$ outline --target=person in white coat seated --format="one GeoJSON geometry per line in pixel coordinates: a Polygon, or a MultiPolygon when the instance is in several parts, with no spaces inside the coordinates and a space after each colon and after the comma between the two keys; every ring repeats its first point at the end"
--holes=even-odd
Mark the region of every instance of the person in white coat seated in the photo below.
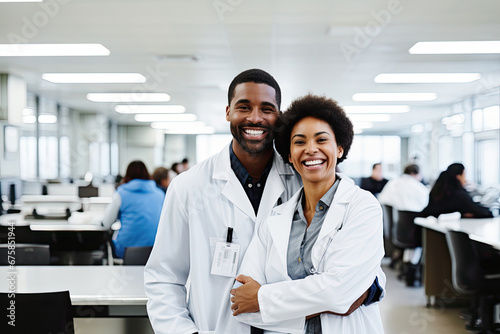
{"type": "Polygon", "coordinates": [[[325,97],[308,95],[293,102],[288,111],[283,114],[277,127],[282,129],[276,139],[276,147],[281,156],[292,164],[303,180],[303,188],[287,202],[273,209],[271,215],[259,227],[247,250],[237,280],[244,285],[231,289],[231,309],[238,320],[251,325],[270,324],[294,320],[303,326],[292,331],[286,328],[276,331],[283,332],[315,334],[320,333],[384,333],[378,303],[363,304],[348,316],[339,315],[346,313],[355,300],[378,278],[386,280],[380,265],[384,254],[382,212],[379,203],[371,193],[361,189],[347,176],[336,172],[336,166],[347,157],[354,135],[352,124],[340,106],[334,101],[325,97]]]}
{"type": "MultiPolygon", "coordinates": [[[[378,197],[379,203],[392,206],[394,210],[420,212],[428,205],[430,191],[421,181],[420,169],[418,165],[414,164],[410,164],[405,167],[402,177],[397,178],[389,181],[378,197]]],[[[422,247],[416,247],[415,249],[404,249],[402,260],[405,265],[403,271],[403,276],[406,276],[407,286],[414,286],[417,266],[421,259],[422,253],[422,247]]],[[[393,258],[397,255],[393,254],[393,258]]]]}
{"type": "Polygon", "coordinates": [[[378,199],[380,203],[391,206],[397,210],[403,210],[407,211],[420,212],[427,206],[429,199],[429,190],[421,181],[420,170],[418,165],[414,164],[410,164],[405,167],[402,177],[397,178],[389,181],[379,195],[378,199]]]}

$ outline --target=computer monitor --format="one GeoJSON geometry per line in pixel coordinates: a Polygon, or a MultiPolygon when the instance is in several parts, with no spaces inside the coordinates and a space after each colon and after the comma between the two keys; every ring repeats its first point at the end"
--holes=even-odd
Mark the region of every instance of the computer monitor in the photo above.
{"type": "Polygon", "coordinates": [[[79,186],[78,189],[78,197],[82,198],[97,197],[98,197],[98,188],[91,185],[87,186],[79,186]]]}

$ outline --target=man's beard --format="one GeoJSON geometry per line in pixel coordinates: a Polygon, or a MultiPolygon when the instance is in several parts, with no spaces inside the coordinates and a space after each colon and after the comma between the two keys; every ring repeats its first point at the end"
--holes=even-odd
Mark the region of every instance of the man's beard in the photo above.
{"type": "Polygon", "coordinates": [[[266,126],[250,124],[238,125],[240,126],[231,125],[230,127],[233,137],[245,151],[251,154],[258,154],[263,152],[272,147],[273,139],[272,130],[270,127],[266,126]],[[266,137],[264,139],[256,140],[250,140],[244,137],[243,134],[244,130],[242,128],[245,127],[251,127],[260,128],[264,129],[267,133],[266,137]]]}

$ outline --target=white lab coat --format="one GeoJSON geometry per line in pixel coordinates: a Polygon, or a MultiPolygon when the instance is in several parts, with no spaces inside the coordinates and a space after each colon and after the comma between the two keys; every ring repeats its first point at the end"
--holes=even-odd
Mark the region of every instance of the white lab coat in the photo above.
{"type": "MultiPolygon", "coordinates": [[[[287,252],[290,230],[300,193],[296,194],[290,201],[272,210],[272,215],[261,224],[248,249],[240,270],[241,273],[252,277],[262,285],[258,293],[260,312],[237,315],[237,319],[248,324],[273,323],[295,318],[303,319],[308,315],[328,310],[341,314],[345,313],[357,298],[362,295],[378,275],[381,286],[385,287],[385,276],[379,264],[384,255],[382,214],[380,206],[374,196],[355,185],[353,181],[340,173],[341,180],[311,254],[312,260],[316,273],[300,280],[291,280],[287,273],[287,252]]],[[[322,329],[323,333],[348,333],[352,334],[365,333],[384,333],[377,302],[368,306],[361,306],[349,316],[321,315],[322,329]]],[[[288,332],[302,333],[301,329],[288,332]]]]}
{"type": "Polygon", "coordinates": [[[155,334],[176,333],[219,333],[226,334],[250,332],[249,326],[242,324],[230,315],[228,302],[234,278],[211,275],[211,266],[216,241],[225,241],[228,226],[234,227],[233,242],[241,245],[240,256],[240,263],[254,233],[256,225],[267,217],[280,197],[282,202],[286,202],[301,186],[300,178],[289,165],[285,165],[279,155],[275,152],[272,167],[267,180],[257,216],[241,184],[231,168],[228,145],[220,153],[198,164],[175,178],[169,186],[164,204],[154,247],[145,269],[145,289],[148,300],[147,309],[155,334]],[[190,275],[189,300],[186,304],[186,283],[190,275]]]}
{"type": "Polygon", "coordinates": [[[392,206],[398,210],[404,210],[418,212],[422,211],[428,204],[429,198],[429,189],[414,177],[410,175],[404,174],[400,177],[389,181],[378,196],[378,199],[380,203],[392,206]]]}

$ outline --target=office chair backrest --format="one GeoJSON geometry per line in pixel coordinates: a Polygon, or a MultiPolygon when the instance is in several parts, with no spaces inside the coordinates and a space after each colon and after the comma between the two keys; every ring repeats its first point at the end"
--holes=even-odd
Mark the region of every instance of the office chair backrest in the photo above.
{"type": "Polygon", "coordinates": [[[33,244],[16,244],[14,249],[15,253],[14,255],[8,253],[12,249],[12,245],[10,249],[8,244],[0,244],[0,265],[7,265],[12,264],[8,261],[13,259],[15,261],[15,265],[50,265],[50,256],[49,245],[33,244]]]}
{"type": "Polygon", "coordinates": [[[393,242],[397,247],[404,248],[413,248],[422,246],[422,240],[421,242],[422,235],[420,226],[415,225],[414,220],[417,216],[418,218],[420,214],[419,212],[407,211],[398,210],[397,214],[398,216],[396,220],[394,220],[393,233],[393,242]]]}
{"type": "Polygon", "coordinates": [[[452,262],[452,282],[454,287],[459,293],[468,294],[474,293],[479,287],[483,273],[479,263],[479,257],[477,251],[469,237],[466,233],[455,231],[447,231],[446,236],[448,246],[452,262]]]}
{"type": "Polygon", "coordinates": [[[0,293],[0,307],[2,310],[2,314],[6,314],[0,322],[0,333],[24,334],[31,333],[41,333],[74,334],[73,316],[69,291],[63,291],[59,292],[39,293],[17,293],[13,294],[7,293],[0,293]]]}
{"type": "Polygon", "coordinates": [[[384,235],[391,240],[392,240],[392,232],[394,223],[393,216],[393,207],[389,205],[381,204],[383,211],[383,213],[384,235]]]}
{"type": "Polygon", "coordinates": [[[123,264],[124,265],[145,265],[147,262],[149,257],[152,250],[152,246],[147,246],[143,247],[126,247],[124,251],[123,264]]]}

